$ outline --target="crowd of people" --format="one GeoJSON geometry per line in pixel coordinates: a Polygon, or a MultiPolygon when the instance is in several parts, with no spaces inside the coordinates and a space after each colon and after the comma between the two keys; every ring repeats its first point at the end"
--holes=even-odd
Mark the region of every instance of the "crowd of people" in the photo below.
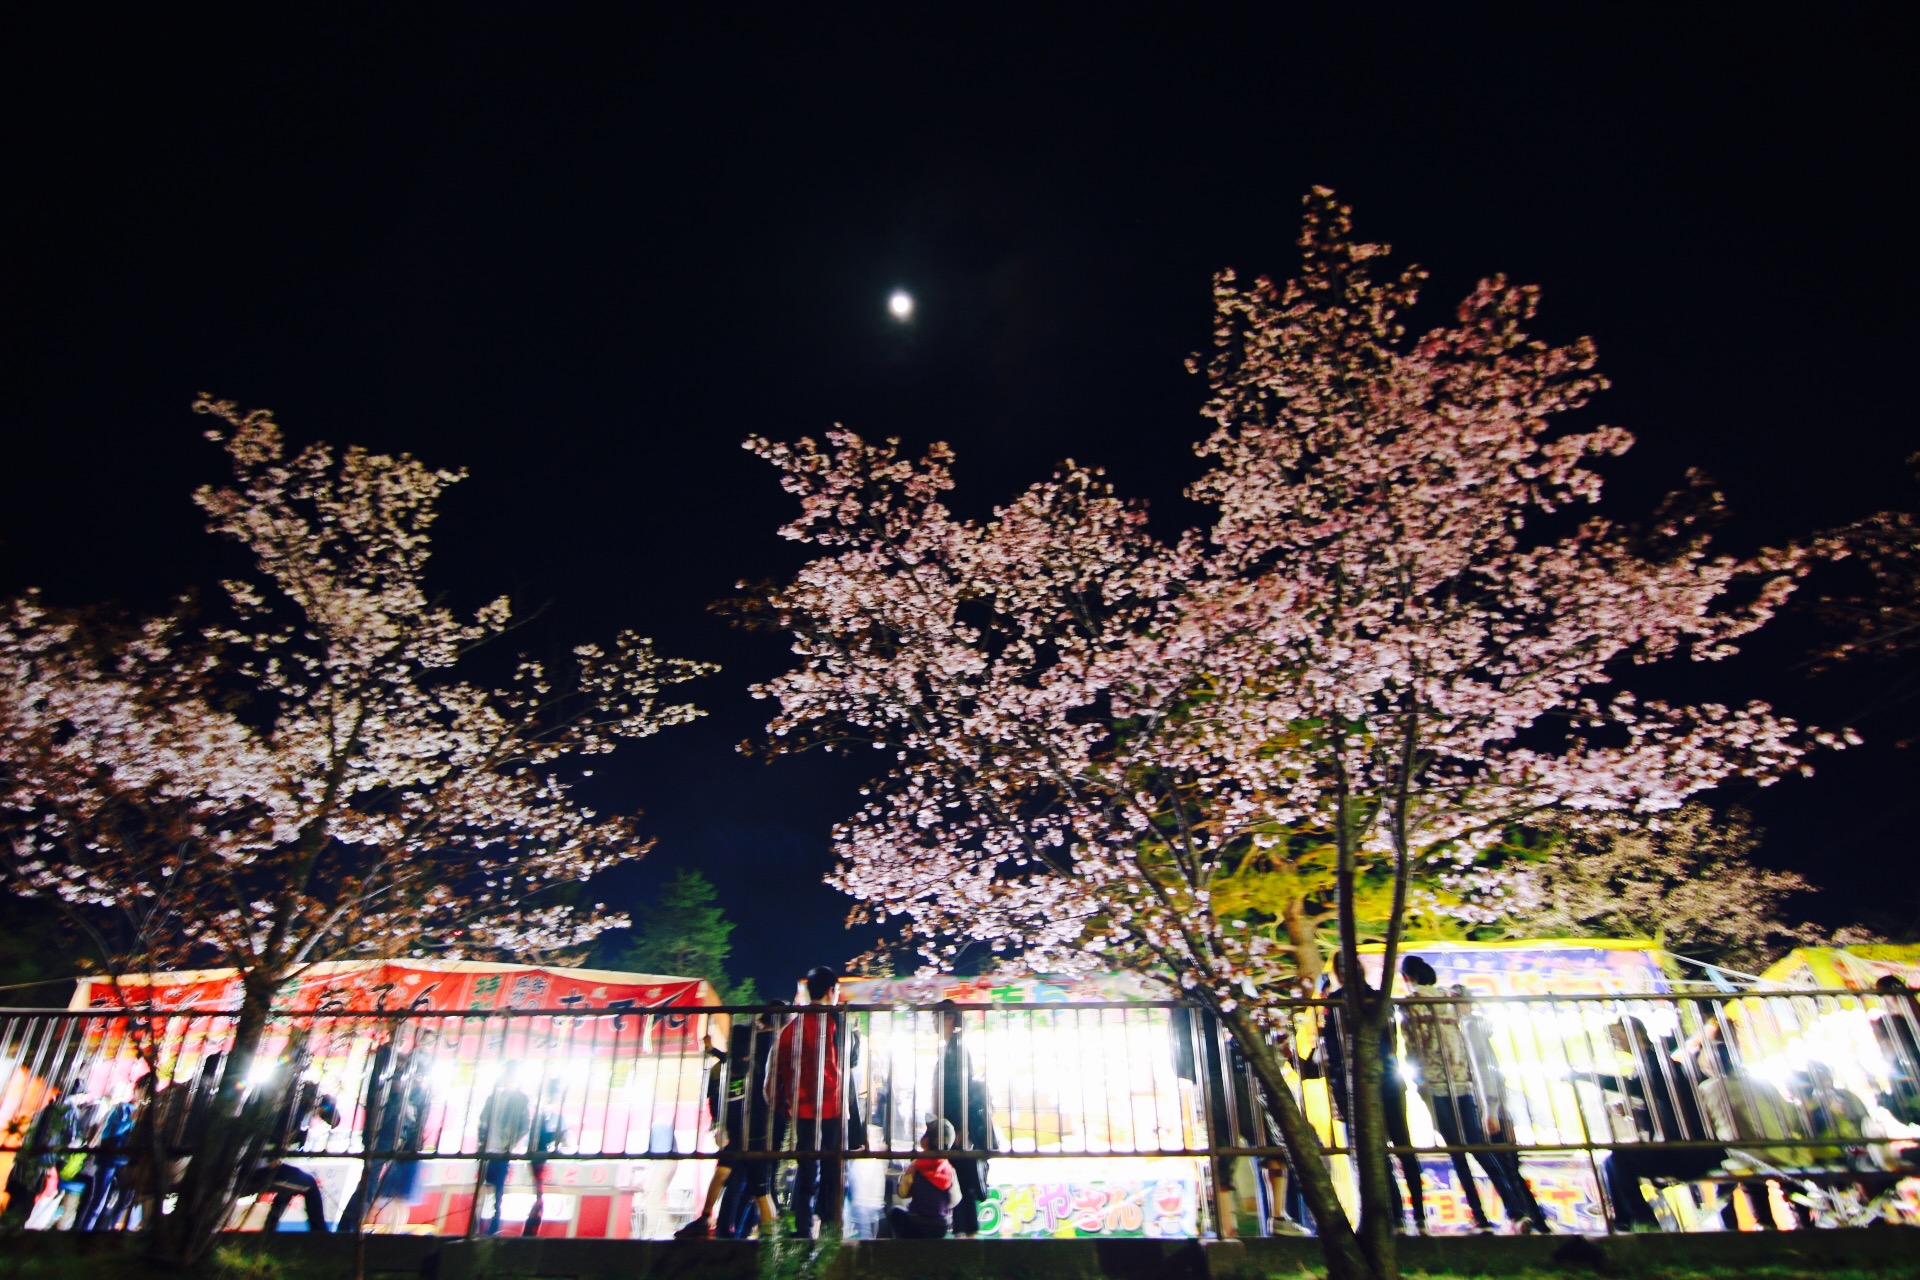
{"type": "MultiPolygon", "coordinates": [[[[1886,1142],[1863,1098],[1838,1084],[1830,1066],[1810,1058],[1781,1089],[1734,1052],[1727,1021],[1704,1016],[1692,1036],[1655,1034],[1640,1017],[1625,1014],[1606,1028],[1614,1060],[1570,1071],[1619,1103],[1618,1123],[1599,1158],[1604,1194],[1615,1227],[1629,1232],[1666,1230],[1648,1189],[1684,1184],[1704,1212],[1725,1184],[1727,1199],[1718,1205],[1724,1227],[1736,1227],[1736,1200],[1761,1230],[1776,1230],[1774,1187],[1801,1227],[1813,1225],[1818,1198],[1805,1190],[1854,1190],[1864,1204],[1903,1178],[1920,1174],[1911,1148],[1886,1142]]],[[[1406,1081],[1415,1081],[1434,1128],[1446,1146],[1482,1149],[1470,1152],[1517,1232],[1547,1233],[1552,1227],[1521,1170],[1509,1094],[1487,1025],[1463,986],[1441,987],[1431,963],[1409,955],[1400,966],[1410,994],[1396,1022],[1383,1025],[1381,1103],[1389,1145],[1394,1149],[1415,1231],[1427,1232],[1422,1163],[1412,1148],[1406,1081]]],[[[1890,1086],[1876,1100],[1881,1111],[1901,1126],[1920,1126],[1920,1001],[1897,974],[1879,979],[1880,1003],[1869,1016],[1890,1086]]],[[[1322,1071],[1331,1079],[1336,1112],[1346,1122],[1355,1085],[1343,1029],[1344,984],[1328,993],[1331,1004],[1314,1055],[1301,1062],[1303,1075],[1322,1071]]],[[[1448,1152],[1475,1230],[1492,1230],[1466,1151],[1448,1152]]]]}
{"type": "MultiPolygon", "coordinates": [[[[850,1086],[863,1052],[862,1036],[844,1015],[832,1011],[841,1001],[841,976],[829,966],[811,969],[803,981],[810,1007],[828,1011],[782,1018],[779,1002],[756,1019],[730,1028],[725,1045],[713,1045],[708,1110],[716,1125],[717,1167],[701,1210],[676,1237],[738,1239],[771,1232],[777,1219],[770,1185],[777,1157],[792,1159],[792,1232],[803,1237],[841,1229],[845,1211],[847,1151],[867,1146],[870,1121],[883,1129],[891,1122],[891,1099],[883,1092],[872,1116],[862,1115],[859,1093],[850,1086]]],[[[918,1238],[977,1235],[979,1205],[987,1199],[987,1160],[979,1155],[937,1154],[999,1149],[988,1093],[965,1043],[963,1016],[952,1001],[936,1005],[938,1113],[928,1118],[918,1144],[928,1155],[911,1163],[895,1177],[890,1199],[897,1200],[878,1221],[879,1233],[918,1238]]]]}
{"type": "MultiPolygon", "coordinates": [[[[1767,1183],[1810,1170],[1851,1171],[1864,1194],[1918,1172],[1890,1144],[1875,1141],[1871,1109],[1819,1061],[1809,1061],[1783,1091],[1747,1068],[1728,1041],[1724,1022],[1708,1017],[1689,1038],[1654,1035],[1640,1017],[1626,1014],[1606,1029],[1612,1063],[1571,1072],[1617,1101],[1619,1126],[1598,1156],[1607,1205],[1619,1230],[1663,1230],[1650,1188],[1691,1184],[1700,1203],[1717,1193],[1699,1184],[1724,1182],[1723,1222],[1734,1227],[1738,1198],[1761,1229],[1777,1229],[1767,1183]]],[[[1427,1233],[1427,1181],[1409,1118],[1410,1095],[1419,1097],[1452,1165],[1456,1189],[1477,1232],[1495,1231],[1481,1188],[1490,1188],[1514,1233],[1543,1235],[1556,1229],[1522,1169],[1509,1090],[1489,1025],[1463,985],[1442,986],[1430,961],[1412,954],[1400,966],[1409,1000],[1380,1028],[1381,1111],[1404,1197],[1402,1226],[1427,1233]]],[[[715,1109],[722,1164],[702,1212],[679,1233],[682,1238],[743,1238],[773,1215],[766,1182],[772,1162],[741,1153],[780,1149],[789,1123],[796,1133],[792,1231],[804,1236],[841,1220],[844,1151],[865,1138],[856,1096],[842,1091],[843,1072],[857,1067],[861,1041],[840,1015],[781,1020],[767,1015],[753,1034],[761,1055],[747,1061],[743,1031],[713,1073],[760,1110],[715,1109]],[[739,1199],[726,1198],[743,1177],[750,1180],[739,1199]]],[[[940,1011],[939,1114],[927,1117],[917,1143],[926,1154],[893,1176],[878,1234],[917,1238],[975,1235],[986,1192],[985,1159],[952,1153],[999,1149],[987,1089],[967,1051],[959,1009],[946,1001],[940,1011]]],[[[1181,1076],[1206,1090],[1212,1144],[1274,1148],[1282,1144],[1234,1044],[1185,1017],[1176,1019],[1174,1042],[1181,1076]]],[[[1878,983],[1883,1002],[1871,1022],[1889,1070],[1890,1088],[1874,1101],[1901,1124],[1920,1126],[1920,1006],[1898,976],[1878,983]]],[[[1302,1078],[1324,1077],[1339,1122],[1349,1124],[1357,1078],[1342,1006],[1346,994],[1338,959],[1318,1033],[1292,1060],[1302,1078]]],[[[1275,1234],[1310,1234],[1313,1222],[1283,1159],[1269,1152],[1252,1161],[1264,1227],[1275,1234]]],[[[1237,1157],[1212,1162],[1219,1223],[1233,1222],[1230,1191],[1237,1157]]],[[[838,976],[823,968],[808,975],[808,995],[813,1004],[838,1004],[838,976]]],[[[1804,1197],[1781,1197],[1804,1227],[1813,1219],[1804,1197]]]]}
{"type": "MultiPolygon", "coordinates": [[[[846,1214],[848,1156],[876,1141],[889,1150],[913,1137],[919,1158],[883,1164],[883,1210],[861,1232],[921,1239],[978,1234],[991,1153],[1003,1149],[987,1084],[969,1045],[963,1011],[949,1000],[935,1006],[934,1088],[914,1116],[896,1105],[883,1081],[869,1098],[857,1087],[864,1045],[856,1020],[840,1012],[841,975],[823,966],[806,974],[804,1010],[775,1001],[753,1017],[709,1017],[707,1114],[718,1153],[703,1203],[678,1238],[742,1239],[779,1230],[775,1174],[790,1167],[790,1233],[838,1232],[846,1214]]],[[[1639,1016],[1623,1015],[1606,1028],[1611,1061],[1592,1060],[1571,1073],[1614,1102],[1615,1131],[1595,1148],[1606,1203],[1619,1230],[1662,1230],[1659,1187],[1691,1186],[1704,1213],[1711,1183],[1725,1184],[1724,1222],[1734,1224],[1739,1200],[1758,1227],[1774,1230],[1776,1201],[1809,1224],[1808,1197],[1772,1197],[1766,1186],[1810,1169],[1865,1195],[1919,1171],[1876,1133],[1876,1115],[1920,1127],[1920,1004],[1899,977],[1886,977],[1871,1022],[1889,1083],[1869,1104],[1813,1059],[1781,1086],[1747,1068],[1721,1019],[1707,1016],[1690,1036],[1656,1032],[1639,1016]]],[[[1404,1195],[1403,1228],[1428,1231],[1428,1174],[1414,1145],[1409,1106],[1416,1096],[1448,1153],[1457,1191],[1477,1231],[1495,1230],[1482,1189],[1490,1189],[1511,1231],[1542,1234],[1555,1228],[1523,1170],[1510,1092],[1488,1023],[1462,986],[1443,986],[1428,959],[1410,954],[1400,968],[1410,997],[1379,1028],[1379,1108],[1404,1195]]],[[[17,1130],[0,1228],[113,1229],[129,1225],[185,1174],[220,1099],[243,1108],[245,1089],[221,1093],[223,1057],[210,1054],[193,1076],[143,1096],[123,1083],[108,1097],[86,1097],[81,1079],[53,1084],[17,1130]]],[[[1258,1157],[1218,1154],[1211,1166],[1220,1225],[1232,1224],[1237,1165],[1253,1169],[1263,1228],[1285,1234],[1312,1232],[1313,1222],[1277,1148],[1282,1145],[1235,1044],[1197,1011],[1175,1010],[1176,1071],[1203,1095],[1210,1146],[1263,1148],[1258,1157]]],[[[414,1195],[432,1102],[429,1077],[438,1047],[433,1027],[395,1028],[372,1050],[358,1107],[360,1149],[372,1153],[337,1218],[340,1231],[390,1223],[414,1195]]],[[[510,1062],[496,1075],[477,1117],[476,1231],[500,1232],[512,1166],[524,1163],[533,1189],[521,1233],[539,1233],[551,1161],[570,1141],[561,1079],[526,1080],[510,1062]]],[[[274,1101],[264,1138],[247,1146],[232,1192],[265,1200],[268,1231],[298,1204],[310,1231],[331,1229],[320,1180],[298,1163],[316,1126],[342,1127],[340,1102],[290,1063],[284,1087],[254,1093],[274,1101]]],[[[1288,1046],[1300,1078],[1324,1078],[1339,1122],[1351,1123],[1359,1084],[1345,1011],[1349,981],[1371,999],[1364,975],[1348,979],[1337,966],[1316,1033],[1288,1046]]]]}

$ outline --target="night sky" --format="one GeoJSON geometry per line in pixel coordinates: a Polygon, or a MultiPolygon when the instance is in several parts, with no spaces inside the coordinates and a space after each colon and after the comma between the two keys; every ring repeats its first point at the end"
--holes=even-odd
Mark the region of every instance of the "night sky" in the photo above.
{"type": "MultiPolygon", "coordinates": [[[[1910,208],[1896,193],[1916,154],[1910,44],[1892,18],[1839,9],[1799,24],[1747,14],[1689,25],[1651,9],[1636,24],[1475,22],[1441,11],[1314,26],[1279,8],[1242,20],[956,9],[948,23],[903,8],[772,17],[749,6],[694,27],[644,17],[441,5],[206,13],[192,7],[13,6],[0,21],[6,155],[0,271],[5,498],[0,500],[0,591],[35,583],[66,604],[113,598],[146,608],[217,576],[233,554],[200,532],[189,492],[222,471],[188,406],[198,390],[275,410],[292,433],[469,467],[440,527],[436,580],[469,608],[503,589],[546,610],[525,641],[539,648],[640,628],[670,653],[724,663],[693,695],[712,716],[620,753],[592,784],[601,805],[644,811],[655,854],[602,883],[611,901],[638,903],[676,866],[704,868],[738,923],[736,960],[769,991],[862,947],[839,928],[848,901],[823,886],[830,824],[854,808],[859,775],[833,760],[748,761],[732,751],[768,714],[744,690],[783,666],[779,640],[736,632],[705,610],[737,581],[790,572],[800,554],[774,534],[791,505],[740,439],[851,429],[958,447],[961,509],[981,514],[1066,456],[1104,465],[1171,530],[1186,521],[1203,387],[1181,365],[1208,341],[1211,271],[1287,272],[1303,191],[1324,183],[1355,204],[1360,231],[1431,267],[1435,311],[1494,270],[1545,286],[1544,335],[1593,334],[1614,387],[1599,408],[1641,442],[1610,470],[1609,512],[1633,517],[1697,464],[1722,484],[1736,512],[1724,535],[1739,550],[1914,502],[1910,208]],[[918,299],[910,328],[885,313],[896,286],[918,299]]],[[[1809,910],[1832,924],[1879,912],[1887,929],[1915,918],[1913,712],[1880,707],[1901,673],[1880,667],[1815,678],[1801,664],[1815,629],[1800,617],[1691,689],[1762,696],[1828,725],[1855,719],[1870,745],[1747,800],[1769,830],[1763,860],[1809,873],[1828,890],[1809,910]]]]}

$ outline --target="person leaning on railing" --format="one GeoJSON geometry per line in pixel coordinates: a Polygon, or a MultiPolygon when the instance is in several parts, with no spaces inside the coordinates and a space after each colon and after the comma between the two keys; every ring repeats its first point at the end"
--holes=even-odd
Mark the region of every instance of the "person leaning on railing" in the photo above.
{"type": "MultiPolygon", "coordinates": [[[[1788,1095],[1801,1114],[1807,1136],[1824,1144],[1812,1147],[1812,1157],[1822,1168],[1841,1168],[1865,1174],[1878,1174],[1884,1167],[1866,1140],[1879,1134],[1868,1106],[1855,1093],[1836,1082],[1832,1070],[1824,1062],[1810,1061],[1788,1079],[1788,1095]]],[[[1813,1212],[1802,1196],[1788,1200],[1798,1225],[1803,1229],[1816,1225],[1813,1212]]],[[[1867,1201],[1872,1199],[1871,1183],[1864,1179],[1853,1183],[1867,1201]]]]}
{"type": "Polygon", "coordinates": [[[1674,1054],[1677,1048],[1671,1041],[1656,1040],[1639,1018],[1629,1015],[1607,1028],[1610,1041],[1616,1052],[1634,1059],[1634,1075],[1575,1070],[1569,1078],[1587,1080],[1630,1100],[1640,1143],[1616,1148],[1603,1160],[1602,1171],[1618,1223],[1628,1230],[1658,1231],[1659,1223],[1640,1185],[1641,1179],[1658,1178],[1697,1180],[1710,1175],[1727,1156],[1724,1147],[1675,1147],[1662,1144],[1710,1140],[1695,1091],[1674,1054]]]}
{"type": "Polygon", "coordinates": [[[1881,997],[1880,1007],[1869,1012],[1872,1030],[1886,1065],[1889,1087],[1880,1097],[1881,1104],[1902,1124],[1920,1125],[1920,1002],[1903,978],[1894,973],[1879,978],[1874,987],[1881,997]]]}
{"type": "MultiPolygon", "coordinates": [[[[1726,1171],[1737,1176],[1742,1173],[1770,1174],[1780,1170],[1806,1169],[1816,1163],[1815,1154],[1807,1148],[1773,1145],[1807,1137],[1801,1116],[1771,1083],[1757,1076],[1736,1059],[1718,1032],[1718,1024],[1712,1024],[1699,1053],[1699,1097],[1704,1118],[1713,1134],[1729,1143],[1726,1171]],[[1759,1144],[1749,1150],[1738,1145],[1742,1138],[1759,1144]]],[[[1763,1230],[1778,1230],[1764,1185],[1740,1182],[1735,1192],[1746,1194],[1754,1217],[1763,1230]]],[[[1723,1221],[1731,1230],[1736,1223],[1731,1199],[1723,1211],[1723,1221]]]]}

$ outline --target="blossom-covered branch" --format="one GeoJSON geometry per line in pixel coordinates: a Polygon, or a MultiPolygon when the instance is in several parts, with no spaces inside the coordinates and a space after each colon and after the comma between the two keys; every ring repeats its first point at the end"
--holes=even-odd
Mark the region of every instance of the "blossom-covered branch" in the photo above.
{"type": "MultiPolygon", "coordinates": [[[[932,961],[973,939],[1041,966],[1123,965],[1167,974],[1262,1043],[1290,1029],[1248,999],[1318,972],[1321,920],[1332,914],[1350,974],[1366,912],[1374,916],[1389,970],[1410,905],[1480,910],[1503,886],[1480,860],[1515,825],[1552,812],[1599,823],[1663,810],[1734,776],[1772,782],[1824,740],[1766,707],[1642,701],[1618,682],[1638,664],[1723,658],[1791,594],[1810,556],[1792,547],[1743,558],[1714,551],[1704,532],[1721,500],[1700,478],[1641,529],[1587,513],[1602,490],[1596,463],[1630,446],[1624,430],[1567,425],[1603,386],[1590,342],[1554,346],[1529,335],[1538,292],[1491,277],[1472,290],[1449,323],[1415,336],[1403,322],[1423,275],[1382,269],[1387,249],[1353,239],[1348,210],[1319,190],[1308,197],[1299,275],[1283,282],[1218,277],[1214,353],[1192,364],[1209,376],[1207,470],[1189,492],[1216,512],[1210,527],[1167,542],[1092,469],[1069,463],[982,522],[956,519],[940,499],[953,486],[950,450],[936,445],[917,461],[843,430],[789,445],[749,439],[802,505],[785,532],[821,554],[754,604],[793,638],[794,668],[755,691],[780,705],[769,730],[778,749],[870,743],[891,761],[865,806],[835,831],[843,861],[833,880],[877,916],[899,916],[932,961]]],[[[1347,987],[1359,1036],[1388,1015],[1347,987]]],[[[1277,1066],[1249,1046],[1289,1127],[1277,1066]]],[[[1385,1214],[1384,1154],[1368,1202],[1385,1214]]],[[[1391,1269],[1375,1225],[1373,1266],[1391,1269]]]]}

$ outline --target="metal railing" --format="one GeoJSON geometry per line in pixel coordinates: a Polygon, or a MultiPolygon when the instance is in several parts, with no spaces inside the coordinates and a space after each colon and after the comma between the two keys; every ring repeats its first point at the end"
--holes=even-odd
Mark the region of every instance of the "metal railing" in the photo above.
{"type": "MultiPolygon", "coordinates": [[[[1197,1234],[1230,1200],[1260,1229],[1284,1211],[1276,1176],[1287,1155],[1243,1056],[1215,1020],[1190,1005],[1170,1002],[277,1014],[245,1086],[273,1131],[232,1225],[253,1228],[309,1187],[349,1225],[467,1235],[503,1224],[548,1234],[663,1236],[698,1213],[715,1157],[734,1168],[792,1161],[849,1162],[854,1230],[871,1230],[894,1170],[918,1156],[996,1162],[983,1234],[1058,1233],[1197,1234]]],[[[1908,1153],[1920,1133],[1920,1022],[1911,999],[1853,991],[1456,997],[1397,1001],[1396,1077],[1387,1094],[1402,1170],[1446,1229],[1486,1217],[1476,1186],[1494,1184],[1509,1222],[1520,1218],[1507,1190],[1519,1178],[1552,1227],[1601,1231],[1637,1217],[1643,1177],[1663,1226],[1710,1226],[1716,1209],[1661,1187],[1773,1181],[1804,1225],[1829,1225],[1866,1215],[1920,1221],[1908,1153]]],[[[231,1014],[0,1010],[0,1151],[15,1221],[29,1196],[28,1225],[108,1228],[151,1220],[155,1151],[177,1175],[210,1120],[218,1072],[235,1033],[231,1014]]],[[[1345,1179],[1346,1061],[1337,1002],[1275,1003],[1269,1023],[1288,1081],[1345,1179]]]]}

